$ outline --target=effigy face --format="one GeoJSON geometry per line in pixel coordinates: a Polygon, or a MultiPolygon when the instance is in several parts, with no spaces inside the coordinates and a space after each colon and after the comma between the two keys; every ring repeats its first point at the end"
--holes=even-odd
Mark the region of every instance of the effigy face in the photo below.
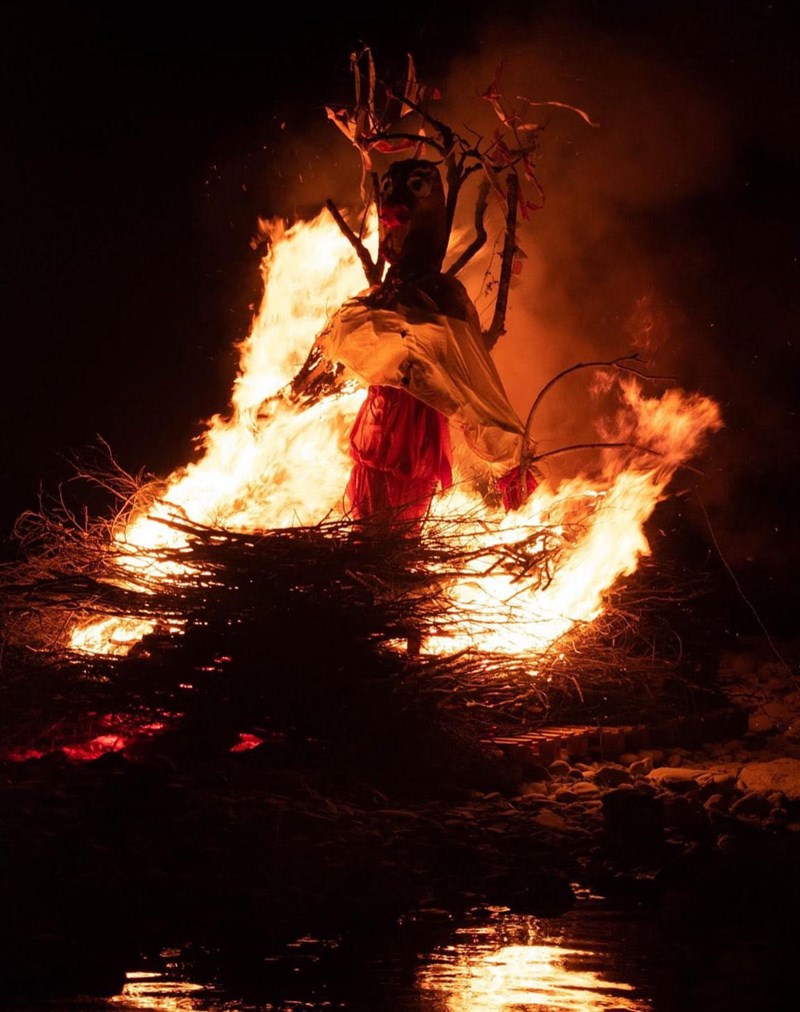
{"type": "Polygon", "coordinates": [[[409,159],[393,163],[382,176],[380,190],[380,252],[389,264],[401,273],[420,273],[439,272],[446,252],[447,237],[445,193],[438,166],[434,162],[420,159],[409,159]]]}

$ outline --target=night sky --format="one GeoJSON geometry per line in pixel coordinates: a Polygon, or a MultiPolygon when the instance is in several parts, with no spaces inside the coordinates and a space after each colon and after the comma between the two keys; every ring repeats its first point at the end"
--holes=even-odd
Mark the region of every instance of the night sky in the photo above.
{"type": "Polygon", "coordinates": [[[799,84],[790,2],[715,2],[432,3],[420,5],[337,5],[325,16],[232,4],[162,10],[154,5],[6,3],[1,5],[3,142],[2,337],[3,476],[0,533],[6,537],[16,516],[72,473],[69,458],[103,436],[125,468],[164,475],[189,459],[203,419],[225,409],[236,369],[235,343],[246,335],[260,293],[259,252],[250,246],[259,215],[315,215],[326,195],[344,199],[358,181],[355,153],[325,119],[325,103],[350,100],[348,55],[364,41],[373,46],[379,64],[397,69],[411,50],[424,80],[478,94],[487,84],[485,69],[505,58],[534,81],[537,59],[547,96],[586,106],[602,123],[592,138],[555,126],[545,137],[544,181],[554,195],[532,244],[545,264],[563,263],[559,285],[539,283],[547,312],[568,304],[573,330],[596,335],[601,348],[646,274],[677,351],[664,357],[692,387],[719,399],[728,426],[709,447],[702,492],[718,542],[745,586],[773,578],[784,594],[800,561],[800,540],[794,519],[800,461],[797,434],[799,84]],[[577,137],[584,153],[574,172],[562,151],[577,137]]]}

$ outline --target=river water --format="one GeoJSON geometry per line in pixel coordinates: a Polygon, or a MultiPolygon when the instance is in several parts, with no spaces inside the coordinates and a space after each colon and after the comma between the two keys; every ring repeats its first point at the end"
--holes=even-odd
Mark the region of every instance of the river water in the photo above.
{"type": "Polygon", "coordinates": [[[786,1012],[800,1008],[794,985],[794,935],[773,904],[777,897],[753,896],[729,909],[724,903],[708,909],[677,894],[653,907],[637,905],[613,909],[601,898],[583,894],[574,909],[554,919],[514,914],[500,907],[454,918],[435,910],[422,920],[405,922],[389,933],[370,938],[369,930],[353,938],[302,938],[281,950],[237,960],[229,954],[181,945],[144,956],[130,970],[120,993],[110,998],[77,998],[66,1001],[15,1005],[10,1012],[84,1012],[148,1010],[155,1012],[280,1012],[292,1010],[347,1010],[351,1012],[588,1012],[738,1012],[786,1012]]]}

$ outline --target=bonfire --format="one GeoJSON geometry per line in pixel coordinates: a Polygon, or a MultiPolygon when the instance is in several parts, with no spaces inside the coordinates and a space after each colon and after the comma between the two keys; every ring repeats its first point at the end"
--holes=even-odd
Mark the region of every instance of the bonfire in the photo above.
{"type": "MultiPolygon", "coordinates": [[[[485,94],[499,121],[493,137],[462,136],[432,113],[438,92],[419,83],[412,59],[399,88],[379,82],[369,49],[352,57],[356,103],[327,114],[362,156],[362,208],[341,210],[332,200],[311,220],[260,222],[269,247],[262,263],[263,296],[249,335],[239,347],[239,368],[228,409],[209,420],[198,442],[199,457],[162,480],[126,475],[109,452],[105,464],[83,465],[83,476],[106,487],[116,501],[112,518],[81,517],[62,501],[20,518],[17,531],[25,557],[3,584],[7,637],[91,674],[93,712],[103,712],[101,684],[120,677],[122,659],[138,665],[182,641],[193,662],[143,713],[137,727],[156,727],[187,711],[187,696],[237,663],[229,636],[245,627],[271,641],[276,668],[297,673],[292,651],[308,651],[307,637],[325,641],[303,668],[306,688],[330,675],[314,667],[335,656],[337,667],[413,672],[415,686],[434,692],[542,716],[544,684],[562,670],[575,682],[575,656],[590,653],[595,665],[609,672],[609,630],[631,629],[630,611],[615,611],[612,598],[650,552],[644,527],[678,471],[700,452],[707,436],[722,424],[716,403],[652,372],[634,355],[574,364],[532,394],[529,414],[521,420],[508,405],[489,353],[505,333],[508,299],[524,258],[517,227],[544,199],[535,171],[542,126],[532,118],[544,106],[594,125],[587,114],[557,102],[522,101],[512,109],[494,81],[485,94]],[[368,524],[351,496],[353,428],[374,384],[405,387],[448,417],[452,468],[410,519],[397,512],[390,523],[368,524]],[[557,396],[561,379],[580,371],[601,387],[614,409],[598,418],[597,438],[543,452],[537,451],[536,414],[544,398],[557,396]],[[412,249],[396,239],[408,233],[408,218],[393,212],[385,181],[414,166],[424,166],[441,190],[441,217],[412,249]],[[488,255],[485,278],[495,299],[491,321],[481,330],[472,303],[456,277],[473,258],[488,255]],[[478,367],[454,383],[447,350],[467,332],[478,367]],[[592,451],[594,467],[554,481],[548,476],[548,460],[592,451]],[[395,346],[411,335],[427,372],[401,370],[395,346]],[[454,227],[460,197],[471,192],[474,235],[454,227]],[[427,268],[434,238],[436,291],[416,280],[427,268]],[[487,243],[491,207],[503,233],[487,243]],[[391,341],[375,322],[396,321],[391,341]]],[[[241,726],[242,747],[265,739],[241,726]]]]}

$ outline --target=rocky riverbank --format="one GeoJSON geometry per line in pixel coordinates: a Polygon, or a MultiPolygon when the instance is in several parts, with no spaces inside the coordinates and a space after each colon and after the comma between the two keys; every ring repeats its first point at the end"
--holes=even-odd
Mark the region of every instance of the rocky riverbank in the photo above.
{"type": "Polygon", "coordinates": [[[403,916],[428,917],[498,905],[520,912],[555,915],[571,907],[577,886],[645,901],[677,887],[704,895],[772,869],[789,896],[797,896],[800,849],[800,696],[790,666],[762,642],[723,656],[717,678],[729,701],[747,715],[747,730],[736,739],[672,748],[647,747],[609,759],[571,757],[520,766],[490,748],[480,759],[481,785],[432,783],[426,793],[415,770],[413,793],[398,789],[409,754],[398,754],[392,782],[348,766],[321,741],[273,742],[215,756],[149,747],[134,755],[108,754],[90,762],[72,762],[62,753],[2,766],[3,866],[0,900],[8,912],[2,931],[3,983],[7,993],[113,993],[130,961],[145,948],[191,938],[200,944],[244,950],[283,943],[307,933],[377,930],[403,916]]]}

